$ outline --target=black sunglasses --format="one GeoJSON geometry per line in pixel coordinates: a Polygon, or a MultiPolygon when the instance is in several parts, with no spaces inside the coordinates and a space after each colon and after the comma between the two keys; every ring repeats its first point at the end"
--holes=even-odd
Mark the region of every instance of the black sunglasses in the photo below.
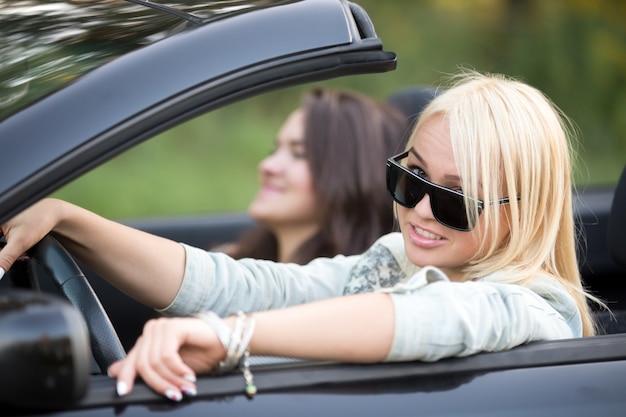
{"type": "MultiPolygon", "coordinates": [[[[476,224],[468,219],[464,196],[462,192],[456,191],[433,183],[421,177],[400,164],[400,161],[409,155],[409,150],[388,159],[386,164],[387,180],[387,189],[389,193],[398,204],[411,209],[428,193],[433,214],[438,222],[450,228],[461,231],[471,231],[476,224]]],[[[478,216],[482,211],[486,202],[469,198],[474,201],[477,203],[478,216]]],[[[501,198],[488,204],[506,204],[510,202],[509,198],[501,198]]]]}

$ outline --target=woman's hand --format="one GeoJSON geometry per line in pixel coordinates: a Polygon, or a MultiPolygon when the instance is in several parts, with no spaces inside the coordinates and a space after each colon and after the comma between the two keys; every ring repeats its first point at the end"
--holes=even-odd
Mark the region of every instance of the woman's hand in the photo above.
{"type": "Polygon", "coordinates": [[[217,364],[226,357],[226,352],[211,326],[199,318],[160,318],[148,321],[144,327],[143,333],[125,359],[114,363],[109,368],[108,372],[111,377],[117,378],[117,391],[120,396],[128,394],[133,388],[135,377],[140,376],[148,386],[171,400],[180,401],[183,394],[192,396],[196,395],[195,375],[208,372],[217,364]]]}
{"type": "Polygon", "coordinates": [[[54,199],[43,199],[20,213],[5,223],[0,226],[0,235],[4,236],[6,240],[6,246],[0,250],[0,279],[17,259],[49,233],[54,228],[61,217],[64,202],[54,199]]]}
{"type": "Polygon", "coordinates": [[[71,255],[82,262],[98,275],[141,303],[154,308],[163,308],[169,305],[177,294],[183,279],[185,267],[185,252],[183,246],[174,241],[144,232],[107,219],[83,208],[58,199],[46,198],[33,205],[0,226],[0,236],[5,236],[7,243],[0,251],[0,279],[17,259],[49,233],[53,232],[55,237],[71,255]]]}

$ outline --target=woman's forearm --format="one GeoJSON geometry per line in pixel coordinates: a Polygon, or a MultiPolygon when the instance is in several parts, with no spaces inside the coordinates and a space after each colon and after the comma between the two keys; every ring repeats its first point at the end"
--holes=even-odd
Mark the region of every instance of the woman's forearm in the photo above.
{"type": "Polygon", "coordinates": [[[377,362],[385,359],[390,349],[394,333],[394,307],[390,296],[382,293],[370,293],[331,299],[301,305],[285,309],[255,313],[256,327],[249,347],[252,355],[268,355],[296,357],[318,360],[334,360],[356,362],[377,362]]]}
{"type": "Polygon", "coordinates": [[[185,254],[181,244],[140,231],[109,220],[74,205],[56,200],[49,202],[51,209],[55,210],[56,221],[52,231],[61,243],[75,256],[108,281],[130,296],[151,307],[164,308],[174,299],[184,275],[185,254]]]}
{"type": "MultiPolygon", "coordinates": [[[[302,358],[306,359],[355,362],[376,362],[384,360],[388,354],[394,337],[394,305],[390,296],[382,293],[370,293],[324,300],[283,309],[254,313],[253,335],[248,348],[251,354],[302,358]]],[[[237,351],[240,338],[253,321],[229,316],[220,325],[218,316],[214,318],[209,315],[201,318],[162,318],[148,321],[140,338],[124,360],[114,363],[108,370],[109,374],[117,379],[118,395],[125,395],[132,390],[135,378],[140,375],[146,383],[156,391],[179,402],[185,390],[195,392],[195,373],[206,373],[221,361],[238,361],[238,357],[229,357],[230,345],[235,339],[233,352],[237,351]]]]}

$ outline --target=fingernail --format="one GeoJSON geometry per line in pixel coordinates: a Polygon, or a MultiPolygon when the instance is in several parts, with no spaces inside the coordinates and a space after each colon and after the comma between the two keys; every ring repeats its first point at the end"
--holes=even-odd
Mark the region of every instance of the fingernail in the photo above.
{"type": "Polygon", "coordinates": [[[192,396],[192,397],[197,395],[197,390],[191,387],[183,386],[181,389],[182,393],[188,396],[192,396]]]}
{"type": "Polygon", "coordinates": [[[183,376],[183,378],[190,382],[196,382],[196,378],[195,375],[191,374],[187,374],[183,376]]]}
{"type": "Polygon", "coordinates": [[[176,402],[180,402],[182,399],[182,394],[179,392],[173,389],[170,389],[166,390],[164,395],[169,399],[176,402]]]}
{"type": "Polygon", "coordinates": [[[0,280],[2,279],[5,273],[4,269],[2,268],[0,268],[0,280]]]}
{"type": "Polygon", "coordinates": [[[117,391],[117,395],[121,397],[126,395],[128,392],[128,388],[127,384],[123,381],[119,381],[117,384],[116,389],[117,391]]]}

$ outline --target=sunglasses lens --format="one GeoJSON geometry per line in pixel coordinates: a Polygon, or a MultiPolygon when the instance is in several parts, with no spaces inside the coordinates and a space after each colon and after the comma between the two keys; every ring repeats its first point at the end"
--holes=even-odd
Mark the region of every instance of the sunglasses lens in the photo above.
{"type": "Polygon", "coordinates": [[[413,176],[399,167],[393,164],[387,164],[387,187],[390,194],[397,203],[408,208],[414,208],[427,192],[430,197],[431,208],[434,216],[439,222],[448,227],[462,231],[467,231],[471,230],[467,217],[464,200],[462,196],[445,189],[439,188],[416,176],[413,176]]]}
{"type": "Polygon", "coordinates": [[[398,204],[408,208],[412,208],[423,198],[426,191],[421,182],[415,180],[407,173],[395,165],[387,165],[387,188],[389,193],[398,204]]]}
{"type": "Polygon", "coordinates": [[[466,212],[466,207],[462,196],[440,189],[434,188],[430,191],[431,199],[431,204],[434,216],[441,223],[456,230],[466,231],[470,230],[469,224],[466,212]]]}

